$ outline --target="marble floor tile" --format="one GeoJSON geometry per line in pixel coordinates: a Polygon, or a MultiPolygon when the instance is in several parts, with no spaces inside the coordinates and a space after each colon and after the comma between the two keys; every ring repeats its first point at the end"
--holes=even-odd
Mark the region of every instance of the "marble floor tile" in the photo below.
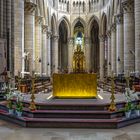
{"type": "Polygon", "coordinates": [[[0,140],[140,140],[140,125],[139,123],[126,127],[119,129],[63,129],[57,128],[59,129],[41,128],[24,128],[17,125],[13,124],[0,120],[0,140]]]}

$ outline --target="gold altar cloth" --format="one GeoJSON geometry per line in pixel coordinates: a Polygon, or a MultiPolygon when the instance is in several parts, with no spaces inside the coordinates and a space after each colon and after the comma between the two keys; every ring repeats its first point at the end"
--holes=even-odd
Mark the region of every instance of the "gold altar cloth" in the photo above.
{"type": "Polygon", "coordinates": [[[54,74],[53,77],[53,97],[62,98],[96,98],[97,94],[97,78],[96,74],[86,74],[82,73],[84,74],[54,74]]]}

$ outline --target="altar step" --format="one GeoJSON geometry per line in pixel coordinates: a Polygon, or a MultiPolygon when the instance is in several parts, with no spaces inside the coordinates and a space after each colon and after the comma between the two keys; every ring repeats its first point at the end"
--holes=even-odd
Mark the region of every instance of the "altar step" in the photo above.
{"type": "MultiPolygon", "coordinates": [[[[78,104],[66,103],[61,102],[63,103],[36,103],[36,106],[37,110],[88,110],[99,111],[103,111],[103,110],[107,111],[110,105],[109,103],[101,104],[94,104],[94,101],[92,104],[88,104],[88,102],[83,104],[84,103],[79,104],[81,103],[78,104]]],[[[125,102],[118,102],[120,103],[116,103],[116,105],[117,109],[122,108],[125,106],[125,102]]],[[[23,103],[26,108],[30,108],[29,107],[30,104],[27,102],[23,102],[23,103]]]]}
{"type": "Polygon", "coordinates": [[[64,118],[62,117],[69,118],[77,118],[78,120],[78,118],[82,119],[80,118],[91,119],[109,119],[116,118],[124,116],[124,113],[119,111],[118,112],[114,112],[104,111],[105,110],[101,111],[85,110],[43,110],[29,111],[28,109],[24,109],[23,115],[27,117],[34,118],[64,118]]]}
{"type": "Polygon", "coordinates": [[[65,118],[37,118],[21,117],[17,117],[14,115],[10,115],[5,111],[0,110],[0,117],[5,120],[10,122],[15,123],[19,125],[24,127],[35,128],[103,128],[112,129],[119,128],[132,124],[139,122],[140,122],[140,117],[138,117],[134,116],[129,119],[124,118],[124,117],[109,119],[81,119],[65,118]]]}

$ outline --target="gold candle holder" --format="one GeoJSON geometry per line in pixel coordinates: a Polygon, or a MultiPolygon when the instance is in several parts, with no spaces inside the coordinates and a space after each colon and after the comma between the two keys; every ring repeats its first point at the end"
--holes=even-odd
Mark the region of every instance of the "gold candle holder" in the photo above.
{"type": "Polygon", "coordinates": [[[115,97],[114,92],[115,94],[115,89],[114,76],[114,75],[112,71],[111,80],[111,98],[110,96],[111,101],[109,109],[109,111],[113,112],[117,110],[115,101],[115,97]]]}
{"type": "Polygon", "coordinates": [[[31,98],[30,98],[31,100],[30,104],[29,109],[32,111],[36,110],[35,99],[35,94],[34,96],[35,92],[35,75],[33,70],[32,75],[32,87],[31,94],[31,98]]]}

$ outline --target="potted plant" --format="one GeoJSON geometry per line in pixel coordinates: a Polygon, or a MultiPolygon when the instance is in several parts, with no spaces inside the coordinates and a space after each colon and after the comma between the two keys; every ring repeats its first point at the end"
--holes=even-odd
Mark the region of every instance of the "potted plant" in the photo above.
{"type": "Polygon", "coordinates": [[[124,112],[125,112],[125,116],[126,118],[130,118],[131,114],[131,112],[134,108],[133,104],[131,102],[127,102],[125,105],[124,112]]]}
{"type": "Polygon", "coordinates": [[[7,107],[9,112],[9,114],[14,114],[13,104],[12,99],[13,99],[13,95],[12,92],[8,92],[10,93],[6,94],[7,103],[7,107]]]}
{"type": "Polygon", "coordinates": [[[136,116],[140,116],[140,104],[139,104],[135,106],[135,112],[136,116]]]}
{"type": "Polygon", "coordinates": [[[21,117],[22,116],[23,106],[23,102],[22,104],[23,98],[21,94],[19,94],[17,95],[16,106],[16,112],[18,117],[21,117]]]}
{"type": "Polygon", "coordinates": [[[18,117],[21,117],[22,116],[23,106],[22,102],[18,101],[16,104],[16,112],[18,117]]]}
{"type": "Polygon", "coordinates": [[[9,114],[14,114],[13,104],[12,100],[7,100],[7,106],[9,114]]]}

